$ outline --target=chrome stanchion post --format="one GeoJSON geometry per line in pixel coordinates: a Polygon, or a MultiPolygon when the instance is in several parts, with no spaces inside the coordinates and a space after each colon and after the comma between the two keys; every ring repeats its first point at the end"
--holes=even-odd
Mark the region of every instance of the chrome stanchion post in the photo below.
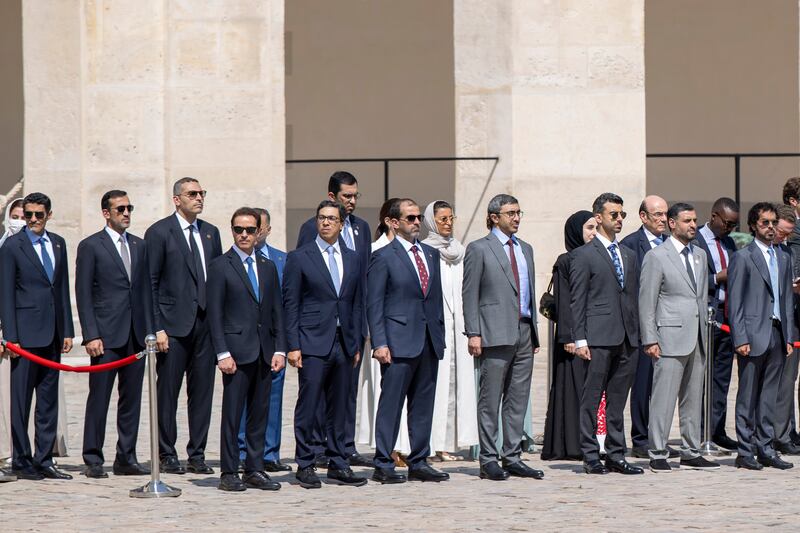
{"type": "Polygon", "coordinates": [[[130,491],[130,497],[144,498],[177,497],[181,495],[181,490],[169,486],[160,480],[159,446],[158,439],[158,421],[156,375],[156,336],[150,333],[145,340],[147,356],[149,392],[151,463],[151,481],[143,486],[130,491]]]}
{"type": "Polygon", "coordinates": [[[706,456],[715,456],[730,455],[728,451],[721,449],[712,442],[712,392],[714,361],[714,332],[715,322],[714,318],[716,313],[714,307],[708,307],[707,333],[706,352],[706,361],[704,389],[704,439],[701,445],[700,454],[706,456]]]}

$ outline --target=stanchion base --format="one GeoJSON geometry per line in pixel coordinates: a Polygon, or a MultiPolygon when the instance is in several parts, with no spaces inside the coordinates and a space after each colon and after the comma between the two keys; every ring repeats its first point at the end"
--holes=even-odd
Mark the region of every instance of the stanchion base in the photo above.
{"type": "Polygon", "coordinates": [[[702,456],[724,456],[731,455],[731,452],[727,450],[721,448],[711,441],[707,441],[702,443],[699,451],[702,456]]]}
{"type": "Polygon", "coordinates": [[[171,487],[159,480],[157,481],[151,481],[147,484],[143,486],[130,491],[129,496],[135,498],[151,498],[174,497],[180,496],[182,491],[179,489],[171,487]]]}

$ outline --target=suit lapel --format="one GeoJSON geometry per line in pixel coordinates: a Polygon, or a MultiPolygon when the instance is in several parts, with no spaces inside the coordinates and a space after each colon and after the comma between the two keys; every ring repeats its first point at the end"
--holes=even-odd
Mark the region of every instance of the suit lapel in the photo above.
{"type": "MultiPolygon", "coordinates": [[[[600,240],[595,238],[590,242],[594,245],[595,249],[602,258],[609,268],[615,281],[617,280],[617,276],[615,268],[608,251],[600,240]]],[[[616,286],[621,292],[622,288],[617,281],[616,286]]],[[[617,249],[621,253],[621,248],[618,244],[617,249]]],[[[626,265],[623,264],[623,266],[627,271],[626,265]]],[[[624,255],[623,260],[624,262],[624,255]]]]}
{"type": "MultiPolygon", "coordinates": [[[[103,246],[110,255],[113,261],[127,278],[127,272],[126,272],[120,255],[116,248],[116,246],[104,228],[100,234],[100,241],[103,246]]],[[[133,278],[133,263],[131,266],[131,278],[133,278]]]]}
{"type": "Polygon", "coordinates": [[[696,293],[696,288],[692,284],[687,271],[684,261],[673,245],[669,244],[669,247],[666,251],[668,257],[689,287],[696,293]]]}
{"type": "Polygon", "coordinates": [[[23,252],[31,261],[39,271],[44,278],[48,279],[42,263],[34,248],[33,244],[30,239],[27,235],[27,229],[26,234],[24,238],[20,239],[20,246],[23,252]]]}
{"type": "MultiPolygon", "coordinates": [[[[321,253],[315,241],[314,246],[308,248],[306,252],[311,262],[318,270],[321,276],[325,279],[330,290],[334,296],[338,297],[335,288],[330,271],[322,258],[322,251],[321,253]]],[[[340,250],[344,249],[340,240],[340,250]]],[[[344,264],[344,257],[343,259],[343,266],[344,264]]]]}
{"type": "Polygon", "coordinates": [[[210,264],[211,260],[213,259],[212,254],[212,247],[213,237],[211,233],[202,220],[198,219],[197,218],[198,232],[201,238],[202,244],[203,254],[205,261],[206,265],[210,264]]]}
{"type": "Polygon", "coordinates": [[[48,236],[52,246],[53,256],[53,281],[54,283],[59,274],[60,270],[63,266],[62,255],[62,246],[61,241],[53,238],[52,234],[48,234],[48,236]]]}
{"type": "Polygon", "coordinates": [[[495,234],[490,232],[490,233],[486,238],[488,242],[490,250],[492,251],[516,294],[517,290],[516,281],[512,271],[510,261],[505,251],[504,245],[500,243],[499,239],[497,238],[495,234]]]}
{"type": "Polygon", "coordinates": [[[394,249],[395,253],[399,256],[401,263],[406,266],[406,267],[413,276],[417,283],[420,293],[423,291],[419,282],[419,277],[417,273],[416,269],[410,258],[403,245],[398,242],[399,237],[396,237],[390,244],[394,249]]]}
{"type": "MultiPolygon", "coordinates": [[[[245,285],[250,295],[254,300],[258,301],[251,283],[244,266],[237,252],[231,250],[228,256],[231,266],[245,285]]],[[[259,288],[261,287],[261,283],[259,283],[259,288]]]]}
{"type": "Polygon", "coordinates": [[[171,232],[173,234],[173,238],[177,241],[177,244],[183,255],[188,268],[195,281],[197,281],[198,277],[195,268],[194,259],[192,255],[191,250],[176,215],[173,215],[173,218],[171,232]]]}
{"type": "MultiPolygon", "coordinates": [[[[259,287],[259,297],[258,302],[263,303],[267,295],[266,293],[267,268],[267,259],[261,255],[257,253],[256,257],[258,273],[259,287]]],[[[277,290],[279,288],[273,288],[277,290]]],[[[248,283],[249,285],[249,278],[248,283]]]]}
{"type": "Polygon", "coordinates": [[[428,288],[427,292],[424,296],[426,300],[431,291],[431,288],[434,283],[441,283],[436,274],[438,271],[438,262],[430,248],[420,242],[420,247],[422,252],[425,256],[427,265],[428,275],[428,288]]]}
{"type": "Polygon", "coordinates": [[[767,285],[770,289],[772,291],[769,272],[767,264],[763,254],[755,241],[749,246],[749,250],[751,259],[767,285]]]}

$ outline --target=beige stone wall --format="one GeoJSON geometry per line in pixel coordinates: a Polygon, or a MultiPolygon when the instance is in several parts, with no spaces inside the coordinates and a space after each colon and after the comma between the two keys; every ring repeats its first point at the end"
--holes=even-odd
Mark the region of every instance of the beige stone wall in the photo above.
{"type": "Polygon", "coordinates": [[[5,0],[0,3],[0,71],[1,75],[0,80],[0,194],[6,194],[23,173],[23,99],[22,66],[21,0],[5,0]]]}

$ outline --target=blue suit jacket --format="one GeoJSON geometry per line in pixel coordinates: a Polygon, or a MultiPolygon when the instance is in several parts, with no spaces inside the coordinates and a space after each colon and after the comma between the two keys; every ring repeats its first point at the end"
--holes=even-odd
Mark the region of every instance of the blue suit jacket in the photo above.
{"type": "MultiPolygon", "coordinates": [[[[619,242],[620,244],[627,247],[636,253],[637,259],[637,263],[641,269],[645,254],[652,249],[651,245],[644,231],[644,227],[642,226],[635,232],[627,236],[619,242]]],[[[669,236],[668,234],[662,234],[661,238],[666,241],[669,236]]]]}
{"type": "Polygon", "coordinates": [[[41,261],[28,236],[26,228],[6,240],[0,252],[0,315],[5,340],[19,344],[26,348],[40,348],[50,346],[54,340],[61,344],[64,338],[74,338],[74,330],[70,296],[66,245],[64,239],[55,233],[47,232],[53,248],[54,261],[54,281],[50,283],[41,261]]]}
{"type": "Polygon", "coordinates": [[[415,266],[397,237],[389,244],[372,254],[368,272],[368,305],[367,314],[373,347],[389,346],[392,357],[405,358],[417,357],[422,353],[426,339],[426,328],[438,358],[442,360],[445,346],[443,304],[440,272],[439,251],[425,244],[419,243],[426,259],[429,276],[428,293],[423,295],[415,266]]]}
{"type": "Polygon", "coordinates": [[[269,244],[265,244],[268,251],[269,259],[275,264],[277,271],[279,281],[282,285],[283,275],[284,269],[287,257],[287,253],[271,246],[269,244]]]}
{"type": "Polygon", "coordinates": [[[287,341],[289,350],[301,350],[303,354],[326,357],[336,341],[337,317],[340,323],[347,355],[352,357],[361,350],[362,312],[362,289],[360,265],[358,255],[341,244],[343,271],[340,291],[337,295],[327,266],[314,240],[289,253],[286,265],[283,289],[287,341]]]}

